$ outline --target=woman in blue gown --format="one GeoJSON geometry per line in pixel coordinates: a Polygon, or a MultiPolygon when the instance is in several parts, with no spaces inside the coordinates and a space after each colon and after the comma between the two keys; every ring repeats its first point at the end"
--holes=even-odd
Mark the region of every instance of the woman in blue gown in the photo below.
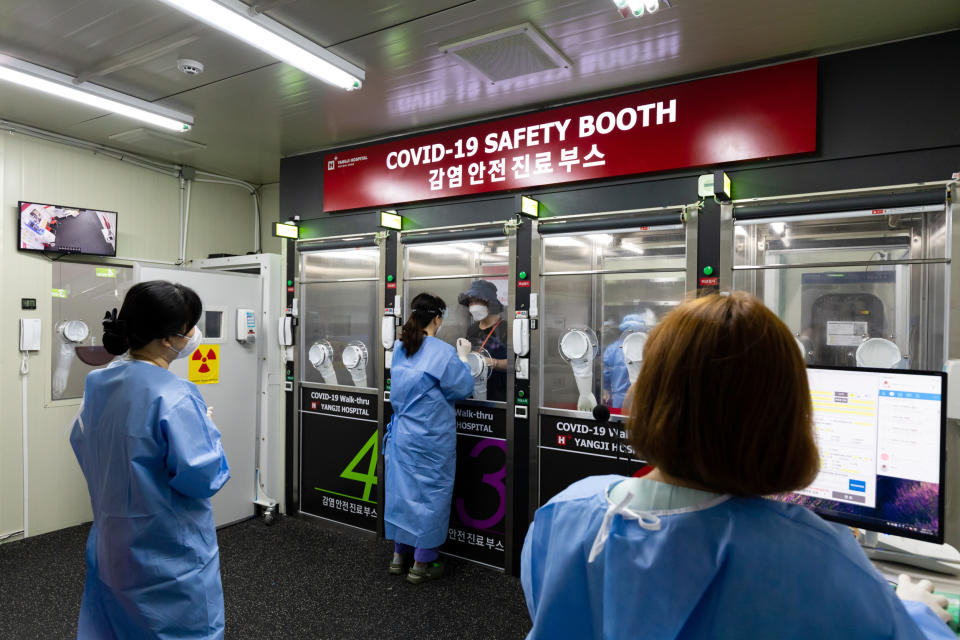
{"type": "Polygon", "coordinates": [[[441,576],[444,570],[436,549],[446,540],[456,465],[456,427],[454,403],[469,396],[473,391],[473,380],[467,360],[472,345],[465,338],[458,339],[456,349],[436,337],[442,327],[446,306],[441,298],[424,293],[413,298],[410,315],[394,348],[391,370],[391,403],[394,413],[387,427],[384,448],[385,474],[385,537],[395,541],[395,553],[389,568],[390,574],[401,575],[411,554],[414,560],[407,577],[408,582],[418,584],[441,576]]]}
{"type": "Polygon", "coordinates": [[[803,507],[760,497],[805,488],[818,473],[819,455],[813,438],[812,409],[804,364],[791,332],[762,302],[744,292],[704,297],[684,303],[648,334],[640,376],[634,386],[630,430],[634,449],[657,468],[645,478],[591,477],[570,486],[538,510],[526,537],[521,560],[522,583],[533,626],[528,638],[777,639],[956,638],[942,619],[946,612],[927,590],[901,588],[904,602],[872,566],[847,528],[830,524],[803,507]]]}
{"type": "Polygon", "coordinates": [[[104,346],[116,356],[129,352],[129,356],[87,376],[82,408],[73,425],[70,441],[87,482],[94,518],[86,546],[87,573],[78,626],[78,638],[102,640],[115,638],[158,639],[221,639],[224,633],[224,611],[217,540],[210,499],[231,477],[218,431],[196,386],[168,371],[171,361],[192,354],[202,338],[196,325],[202,310],[197,293],[182,285],[154,280],[136,285],[128,291],[118,317],[115,309],[104,321],[104,346]]]}

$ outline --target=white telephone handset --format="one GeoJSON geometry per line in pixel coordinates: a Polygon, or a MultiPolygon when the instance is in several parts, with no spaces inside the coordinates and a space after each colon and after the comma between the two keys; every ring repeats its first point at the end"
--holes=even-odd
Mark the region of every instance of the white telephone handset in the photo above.
{"type": "Polygon", "coordinates": [[[34,318],[20,318],[20,350],[25,352],[30,351],[39,351],[41,347],[42,329],[42,320],[34,318]]]}
{"type": "Polygon", "coordinates": [[[293,317],[284,317],[279,318],[279,342],[280,346],[293,346],[293,330],[292,323],[293,317]]]}

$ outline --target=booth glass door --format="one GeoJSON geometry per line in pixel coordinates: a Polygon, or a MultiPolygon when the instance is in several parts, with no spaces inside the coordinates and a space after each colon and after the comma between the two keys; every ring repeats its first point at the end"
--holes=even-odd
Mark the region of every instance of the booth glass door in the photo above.
{"type": "Polygon", "coordinates": [[[627,442],[624,417],[629,411],[626,394],[639,369],[646,334],[671,310],[684,301],[687,276],[687,232],[681,224],[661,227],[572,234],[548,233],[541,228],[539,412],[537,504],[541,504],[576,480],[592,475],[608,473],[632,474],[642,465],[627,442]],[[598,403],[610,408],[611,421],[596,421],[590,410],[598,403]]]}
{"type": "Polygon", "coordinates": [[[372,532],[376,531],[379,509],[377,483],[379,393],[376,388],[380,357],[378,280],[380,268],[380,249],[371,242],[369,246],[332,249],[300,249],[300,428],[301,432],[300,507],[302,512],[372,532]]]}
{"type": "Polygon", "coordinates": [[[948,220],[943,205],[929,205],[871,212],[832,213],[827,202],[821,214],[772,219],[735,221],[733,239],[734,271],[733,288],[754,293],[790,327],[808,364],[927,370],[941,370],[946,356],[949,252],[948,220]]]}
{"type": "MultiPolygon", "coordinates": [[[[403,238],[403,318],[409,317],[411,301],[419,294],[426,292],[440,297],[446,303],[447,313],[440,339],[454,346],[458,338],[469,338],[476,354],[500,363],[475,378],[474,396],[457,403],[457,466],[447,541],[441,549],[446,553],[501,569],[506,568],[507,526],[507,489],[513,480],[507,461],[507,439],[510,428],[506,399],[512,387],[511,310],[511,266],[516,258],[514,238],[500,235],[460,241],[423,241],[429,238],[403,238]],[[472,319],[466,301],[478,288],[482,291],[494,291],[496,300],[487,305],[490,313],[500,317],[492,322],[472,319]]],[[[385,404],[385,413],[392,410],[385,404]]]]}

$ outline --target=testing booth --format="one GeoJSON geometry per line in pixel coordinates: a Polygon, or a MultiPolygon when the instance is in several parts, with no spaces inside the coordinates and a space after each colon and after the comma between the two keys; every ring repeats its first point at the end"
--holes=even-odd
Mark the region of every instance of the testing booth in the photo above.
{"type": "MultiPolygon", "coordinates": [[[[960,325],[954,320],[960,281],[952,260],[957,196],[956,156],[950,149],[898,147],[854,129],[870,122],[847,118],[871,80],[853,56],[842,54],[819,60],[805,60],[286,159],[280,214],[299,227],[288,244],[288,312],[298,343],[288,354],[289,412],[287,497],[301,512],[351,527],[357,535],[382,536],[384,488],[380,444],[392,413],[390,367],[394,345],[416,294],[440,295],[449,309],[440,340],[470,339],[474,393],[456,406],[457,468],[445,553],[517,574],[522,541],[535,510],[572,482],[592,474],[642,474],[644,455],[629,446],[630,388],[641,370],[646,337],[665,315],[690,296],[740,289],[756,295],[787,324],[808,367],[814,401],[824,471],[812,487],[792,498],[831,518],[868,531],[863,541],[875,559],[911,560],[940,571],[957,570],[893,552],[882,543],[907,539],[933,545],[911,548],[922,557],[960,539],[957,466],[960,393],[947,394],[947,371],[960,356],[960,325]],[[824,431],[830,412],[874,415],[870,431],[852,433],[847,417],[824,431]],[[476,298],[483,298],[486,317],[470,315],[476,298]]],[[[925,55],[917,43],[895,45],[905,64],[925,55]]],[[[897,101],[878,105],[874,121],[899,109],[897,101]]]]}
{"type": "Polygon", "coordinates": [[[533,339],[534,385],[534,431],[531,483],[536,508],[574,481],[596,474],[615,473],[631,476],[644,464],[626,441],[627,391],[638,375],[647,333],[696,286],[689,275],[696,267],[697,207],[677,205],[643,210],[554,216],[538,223],[533,245],[538,328],[533,339]]]}
{"type": "Polygon", "coordinates": [[[960,486],[960,474],[955,461],[960,452],[956,415],[950,415],[942,426],[933,406],[941,403],[940,389],[919,389],[920,380],[897,372],[939,372],[947,369],[958,329],[950,314],[951,282],[957,279],[952,260],[956,182],[940,182],[737,200],[722,206],[724,272],[731,288],[750,292],[762,299],[790,328],[809,367],[820,372],[811,379],[822,468],[812,490],[800,502],[867,531],[862,542],[871,558],[904,562],[939,571],[951,568],[877,541],[880,533],[935,543],[960,543],[960,514],[954,489],[960,486]],[[897,398],[901,407],[877,406],[877,431],[856,428],[853,407],[869,413],[869,402],[858,403],[856,388],[823,378],[833,367],[874,370],[881,386],[878,396],[897,398]],[[937,428],[925,429],[920,424],[922,418],[937,428]]]}

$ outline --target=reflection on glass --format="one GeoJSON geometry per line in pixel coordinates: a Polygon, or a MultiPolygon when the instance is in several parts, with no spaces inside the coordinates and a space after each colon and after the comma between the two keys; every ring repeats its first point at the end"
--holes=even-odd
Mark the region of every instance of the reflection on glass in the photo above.
{"type": "Polygon", "coordinates": [[[458,338],[465,337],[470,341],[476,354],[472,359],[477,370],[475,377],[477,381],[475,398],[501,402],[506,400],[509,325],[503,315],[508,299],[509,245],[505,238],[461,242],[418,244],[408,245],[405,249],[405,267],[404,308],[409,309],[410,301],[424,291],[445,300],[448,310],[441,333],[437,337],[454,346],[458,338]],[[485,377],[485,384],[476,376],[485,377]]]}
{"type": "Polygon", "coordinates": [[[363,282],[317,283],[302,285],[301,320],[303,324],[303,345],[305,360],[310,363],[313,355],[319,356],[319,352],[309,353],[313,346],[318,344],[329,343],[333,353],[325,362],[323,370],[313,366],[302,367],[303,380],[309,382],[369,387],[375,387],[374,367],[364,361],[362,369],[349,370],[345,363],[359,363],[359,358],[352,347],[361,342],[364,346],[376,343],[378,312],[377,281],[361,281],[363,282]]]}
{"type": "Polygon", "coordinates": [[[57,263],[53,266],[53,285],[51,371],[51,400],[82,398],[86,374],[109,363],[114,358],[102,346],[102,332],[101,325],[105,312],[120,307],[126,292],[133,283],[133,269],[120,267],[103,267],[80,263],[57,263]]]}
{"type": "Polygon", "coordinates": [[[470,275],[487,277],[494,276],[507,277],[509,270],[509,245],[505,238],[443,243],[410,244],[405,247],[405,278],[428,278],[438,276],[470,275]]]}
{"type": "Polygon", "coordinates": [[[801,344],[808,364],[939,370],[943,366],[947,267],[943,264],[888,264],[907,259],[942,259],[946,254],[946,217],[942,210],[891,215],[834,217],[737,224],[735,228],[735,264],[745,266],[775,266],[771,269],[734,271],[734,287],[758,295],[788,326],[801,344]],[[817,263],[831,263],[819,268],[817,263]]]}
{"type": "Polygon", "coordinates": [[[592,368],[589,392],[616,413],[625,412],[624,397],[639,369],[643,337],[663,316],[683,300],[685,293],[685,231],[680,227],[580,235],[544,235],[542,257],[543,271],[541,311],[542,395],[544,407],[573,410],[586,410],[584,380],[579,382],[557,347],[563,336],[576,327],[589,327],[598,335],[601,366],[592,368]]]}
{"type": "Polygon", "coordinates": [[[375,248],[365,247],[307,252],[302,253],[302,265],[301,280],[305,282],[321,280],[335,280],[365,278],[378,278],[379,250],[375,248]]]}

